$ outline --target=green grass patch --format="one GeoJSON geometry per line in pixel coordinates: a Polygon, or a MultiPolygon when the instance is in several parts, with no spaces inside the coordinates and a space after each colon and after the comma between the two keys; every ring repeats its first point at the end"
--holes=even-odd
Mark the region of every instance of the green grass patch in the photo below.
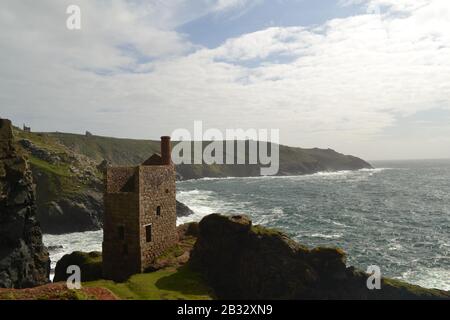
{"type": "Polygon", "coordinates": [[[30,155],[29,161],[33,170],[39,172],[40,176],[40,180],[46,182],[40,184],[39,196],[41,197],[43,202],[49,202],[58,199],[62,196],[69,196],[78,194],[88,188],[78,180],[77,177],[70,173],[68,164],[54,165],[30,155]]]}
{"type": "Polygon", "coordinates": [[[159,259],[163,259],[176,258],[181,256],[185,251],[180,245],[176,244],[176,245],[172,247],[163,253],[159,258],[159,259]]]}
{"type": "Polygon", "coordinates": [[[284,234],[282,231],[276,229],[268,228],[258,225],[254,225],[256,226],[252,226],[251,231],[252,232],[255,234],[259,235],[274,236],[280,236],[284,234]]]}
{"type": "Polygon", "coordinates": [[[24,131],[17,128],[13,128],[14,135],[17,140],[24,139],[31,141],[33,144],[42,149],[50,150],[53,153],[65,153],[66,151],[65,146],[56,139],[46,134],[36,133],[33,132],[29,133],[24,131]]]}
{"type": "Polygon", "coordinates": [[[69,169],[69,165],[65,164],[59,165],[54,165],[50,163],[30,155],[29,158],[29,162],[36,167],[43,171],[46,171],[53,174],[64,177],[71,177],[70,171],[69,169]]]}
{"type": "Polygon", "coordinates": [[[212,291],[204,282],[200,274],[193,271],[188,266],[184,266],[177,269],[165,269],[150,273],[138,274],[131,277],[124,283],[117,283],[107,280],[102,280],[83,283],[84,287],[102,287],[108,289],[122,299],[135,300],[210,300],[214,298],[212,291]]]}

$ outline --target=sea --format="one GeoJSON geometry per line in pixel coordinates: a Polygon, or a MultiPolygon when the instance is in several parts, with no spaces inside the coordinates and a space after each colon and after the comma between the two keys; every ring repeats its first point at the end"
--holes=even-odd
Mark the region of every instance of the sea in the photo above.
{"type": "MultiPolygon", "coordinates": [[[[283,231],[302,244],[312,248],[318,246],[339,247],[345,250],[348,256],[347,263],[363,270],[375,265],[379,267],[383,276],[399,279],[425,287],[450,290],[450,160],[416,160],[412,161],[371,161],[375,169],[366,169],[355,171],[323,172],[300,176],[206,179],[177,182],[177,199],[190,207],[195,212],[191,216],[178,218],[177,224],[200,220],[211,213],[220,213],[229,215],[244,214],[249,216],[254,223],[283,231]]],[[[101,251],[102,231],[59,235],[44,235],[44,242],[49,248],[53,269],[57,260],[65,254],[78,250],[85,251],[101,251]]]]}

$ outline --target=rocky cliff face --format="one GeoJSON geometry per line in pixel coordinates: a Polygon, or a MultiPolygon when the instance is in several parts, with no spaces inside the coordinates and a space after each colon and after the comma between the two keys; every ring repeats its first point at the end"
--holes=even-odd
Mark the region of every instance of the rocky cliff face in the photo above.
{"type": "Polygon", "coordinates": [[[49,281],[50,263],[49,255],[42,241],[42,233],[35,215],[35,197],[31,173],[26,160],[19,155],[14,145],[11,122],[0,118],[0,287],[13,288],[19,288],[30,287],[44,284],[49,281]]]}
{"type": "Polygon", "coordinates": [[[383,279],[381,290],[369,290],[366,284],[368,275],[352,267],[346,267],[346,254],[339,249],[325,248],[307,249],[280,232],[253,225],[246,216],[227,217],[218,215],[212,215],[203,219],[199,225],[199,235],[191,256],[192,266],[203,274],[220,299],[226,299],[450,299],[450,292],[426,289],[390,279],[383,279]]]}

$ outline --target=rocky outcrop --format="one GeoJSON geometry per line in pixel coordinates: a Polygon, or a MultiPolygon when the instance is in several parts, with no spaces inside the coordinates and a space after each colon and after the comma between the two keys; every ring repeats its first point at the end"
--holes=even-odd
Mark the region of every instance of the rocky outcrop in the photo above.
{"type": "Polygon", "coordinates": [[[211,215],[200,221],[198,239],[191,255],[192,266],[203,274],[220,299],[228,299],[450,299],[450,292],[427,289],[390,279],[383,279],[381,290],[369,290],[366,286],[368,275],[352,267],[346,267],[346,254],[339,249],[323,248],[309,249],[300,245],[281,232],[252,225],[251,221],[245,216],[226,217],[219,215],[211,215]]]}
{"type": "Polygon", "coordinates": [[[53,164],[59,164],[62,160],[59,156],[44,149],[42,149],[33,144],[30,140],[26,139],[22,139],[17,142],[22,146],[22,147],[29,151],[31,155],[37,158],[50,163],[53,164]]]}
{"type": "Polygon", "coordinates": [[[178,201],[176,201],[176,209],[177,217],[185,217],[194,214],[194,213],[189,207],[182,203],[178,201]]]}
{"type": "Polygon", "coordinates": [[[80,266],[81,276],[81,281],[92,281],[97,280],[102,278],[102,256],[101,252],[95,252],[85,253],[76,251],[70,254],[64,255],[57,263],[55,269],[55,275],[53,281],[55,282],[66,281],[69,276],[70,276],[67,272],[67,268],[72,265],[80,266]]]}
{"type": "Polygon", "coordinates": [[[19,155],[14,144],[11,122],[0,118],[0,287],[13,288],[20,288],[31,287],[44,284],[49,281],[50,265],[49,255],[42,241],[42,233],[35,214],[35,197],[31,173],[27,161],[19,155]]]}
{"type": "Polygon", "coordinates": [[[43,231],[50,234],[59,234],[89,231],[93,231],[101,229],[103,224],[103,205],[102,194],[97,192],[84,192],[79,194],[42,204],[38,206],[37,215],[42,227],[43,231]]]}

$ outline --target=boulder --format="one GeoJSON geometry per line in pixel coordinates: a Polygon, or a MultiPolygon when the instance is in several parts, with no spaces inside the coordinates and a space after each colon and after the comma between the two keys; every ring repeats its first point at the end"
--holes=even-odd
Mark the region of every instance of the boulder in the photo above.
{"type": "Polygon", "coordinates": [[[66,281],[70,274],[67,274],[67,268],[72,265],[79,266],[81,271],[81,282],[92,281],[97,280],[102,278],[102,256],[101,252],[94,252],[86,253],[77,251],[70,254],[64,255],[57,263],[55,269],[55,275],[53,281],[56,282],[66,281]]]}
{"type": "Polygon", "coordinates": [[[185,217],[194,214],[194,213],[189,207],[182,203],[178,201],[176,201],[176,209],[177,217],[185,217]]]}

